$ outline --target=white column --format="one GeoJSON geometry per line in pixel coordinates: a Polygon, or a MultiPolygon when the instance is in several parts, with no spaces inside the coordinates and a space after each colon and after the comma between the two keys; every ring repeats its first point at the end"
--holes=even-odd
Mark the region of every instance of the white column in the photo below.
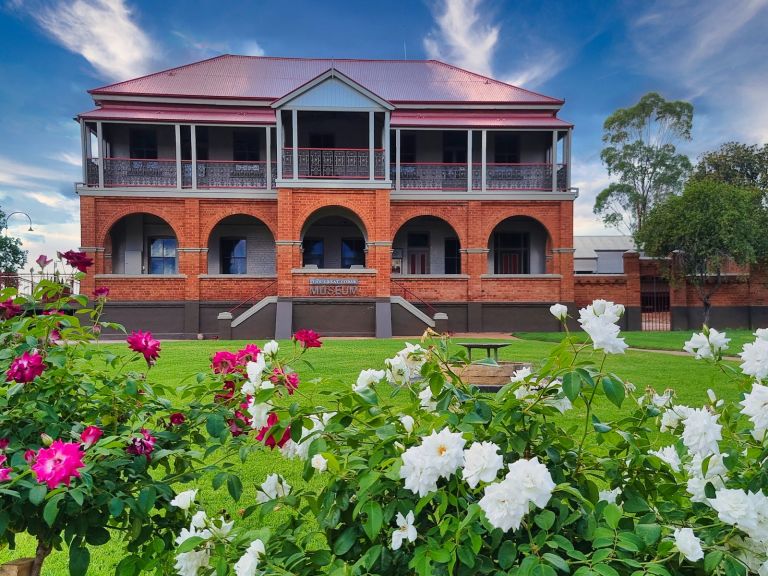
{"type": "Polygon", "coordinates": [[[83,183],[87,185],[88,161],[88,151],[87,146],[88,140],[88,136],[86,124],[84,119],[80,119],[81,137],[81,142],[82,164],[82,171],[83,183]]]}
{"type": "Polygon", "coordinates": [[[197,161],[196,138],[196,125],[190,125],[190,135],[191,157],[191,185],[192,189],[197,189],[198,184],[197,181],[197,161]]]}
{"type": "Polygon", "coordinates": [[[103,138],[103,127],[101,121],[97,121],[97,141],[98,163],[98,184],[99,188],[104,188],[104,160],[103,155],[104,151],[103,138]]]}
{"type": "Polygon", "coordinates": [[[567,131],[565,144],[566,146],[564,162],[566,162],[566,189],[571,189],[571,165],[572,143],[572,128],[567,131]]]}
{"type": "Polygon", "coordinates": [[[472,166],[473,162],[472,153],[472,131],[471,129],[467,131],[467,166],[468,170],[467,175],[467,191],[471,193],[473,185],[472,178],[472,166]]]}
{"type": "Polygon", "coordinates": [[[298,137],[297,114],[297,110],[293,108],[292,113],[292,146],[293,180],[296,181],[298,180],[299,171],[298,166],[298,137]]]}
{"type": "Polygon", "coordinates": [[[396,168],[395,189],[399,191],[401,184],[401,158],[400,154],[401,140],[401,131],[399,128],[395,130],[396,164],[396,168]]]}
{"type": "Polygon", "coordinates": [[[557,191],[557,138],[558,134],[556,130],[552,132],[551,164],[552,162],[552,191],[555,192],[557,191]]]}
{"type": "Polygon", "coordinates": [[[277,180],[279,181],[283,179],[283,167],[282,163],[283,155],[284,137],[282,121],[282,110],[276,110],[276,140],[277,180]]]}
{"type": "Polygon", "coordinates": [[[266,189],[268,190],[272,189],[271,157],[271,128],[268,124],[265,128],[266,157],[266,189]]]}
{"type": "Polygon", "coordinates": [[[182,186],[182,174],[181,151],[181,140],[180,125],[175,123],[176,164],[176,188],[181,190],[182,186]]]}
{"type": "Polygon", "coordinates": [[[375,136],[374,132],[375,120],[374,112],[369,110],[369,180],[374,181],[375,174],[374,163],[374,150],[375,136]]]}
{"type": "Polygon", "coordinates": [[[382,140],[384,152],[384,174],[385,180],[391,179],[390,178],[390,112],[386,111],[384,118],[383,138],[382,140]]]}
{"type": "Polygon", "coordinates": [[[484,193],[487,188],[487,130],[482,130],[481,133],[481,189],[484,193]]]}

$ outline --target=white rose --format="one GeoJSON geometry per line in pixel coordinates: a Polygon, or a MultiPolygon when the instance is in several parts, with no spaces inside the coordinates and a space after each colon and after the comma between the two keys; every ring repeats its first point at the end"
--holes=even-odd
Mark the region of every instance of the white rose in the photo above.
{"type": "Polygon", "coordinates": [[[679,551],[690,561],[695,562],[704,557],[704,555],[699,538],[695,536],[694,531],[690,528],[683,528],[681,529],[676,529],[674,533],[675,543],[679,551]]]}
{"type": "Polygon", "coordinates": [[[311,466],[319,472],[324,472],[327,468],[327,459],[320,454],[315,454],[311,460],[311,466]]]}
{"type": "Polygon", "coordinates": [[[275,340],[271,340],[264,345],[263,351],[266,356],[275,356],[278,352],[279,348],[279,344],[275,340]]]}
{"type": "Polygon", "coordinates": [[[561,321],[564,321],[567,317],[568,311],[567,306],[557,303],[550,307],[550,313],[556,318],[561,321]]]}
{"type": "Polygon", "coordinates": [[[188,510],[194,501],[199,490],[195,489],[182,492],[176,495],[176,497],[172,500],[171,500],[170,504],[183,510],[188,510]]]}

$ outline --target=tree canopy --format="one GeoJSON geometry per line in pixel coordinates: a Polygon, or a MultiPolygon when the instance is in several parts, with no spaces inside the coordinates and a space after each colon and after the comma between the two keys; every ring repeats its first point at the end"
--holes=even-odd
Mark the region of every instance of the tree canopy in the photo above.
{"type": "Polygon", "coordinates": [[[660,202],[650,211],[637,237],[640,246],[648,256],[663,257],[676,254],[672,273],[682,273],[695,288],[704,308],[704,322],[708,322],[712,296],[720,287],[724,268],[730,260],[744,267],[768,256],[768,243],[765,237],[765,231],[768,220],[760,192],[752,188],[739,187],[713,179],[690,179],[681,195],[670,196],[660,202]]]}
{"type": "Polygon", "coordinates": [[[768,193],[768,143],[762,146],[745,144],[736,142],[727,142],[716,150],[704,153],[700,158],[693,173],[693,177],[716,179],[736,186],[753,187],[768,193]]]}
{"type": "Polygon", "coordinates": [[[656,203],[680,191],[691,170],[691,164],[686,155],[677,152],[675,143],[681,140],[690,140],[693,117],[693,105],[683,101],[667,101],[660,94],[652,92],[645,95],[633,106],[617,110],[606,119],[603,128],[603,140],[606,144],[601,153],[601,158],[609,174],[617,180],[599,193],[594,204],[594,213],[601,217],[606,225],[618,228],[635,236],[641,227],[648,213],[656,203]]]}
{"type": "Polygon", "coordinates": [[[7,216],[0,208],[0,273],[4,273],[15,272],[25,265],[27,258],[27,252],[21,248],[22,244],[21,239],[10,236],[7,232],[7,216]]]}

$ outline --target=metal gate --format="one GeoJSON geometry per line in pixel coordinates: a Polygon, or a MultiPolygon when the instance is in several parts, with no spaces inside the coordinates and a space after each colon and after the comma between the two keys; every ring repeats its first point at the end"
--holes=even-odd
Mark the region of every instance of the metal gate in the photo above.
{"type": "Polygon", "coordinates": [[[641,322],[643,331],[669,331],[671,328],[670,299],[669,286],[667,281],[662,278],[654,277],[641,277],[641,322]]]}

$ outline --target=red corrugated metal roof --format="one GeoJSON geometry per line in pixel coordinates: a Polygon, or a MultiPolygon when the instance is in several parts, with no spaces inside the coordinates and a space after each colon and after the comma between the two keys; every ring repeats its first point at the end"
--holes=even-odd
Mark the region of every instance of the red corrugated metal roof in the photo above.
{"type": "Polygon", "coordinates": [[[94,96],[119,95],[275,100],[289,93],[330,68],[336,69],[391,103],[434,103],[521,104],[560,105],[563,101],[507,84],[437,61],[391,60],[308,59],[225,55],[92,90],[94,96]]]}
{"type": "Polygon", "coordinates": [[[550,114],[541,114],[499,111],[428,111],[394,110],[391,116],[391,127],[438,127],[477,128],[498,128],[502,127],[517,128],[569,128],[573,125],[550,114]]]}
{"type": "Polygon", "coordinates": [[[272,124],[276,122],[274,110],[268,107],[252,108],[245,108],[223,107],[219,108],[207,107],[157,106],[139,105],[135,106],[115,105],[106,105],[101,108],[80,114],[79,117],[88,120],[155,121],[236,124],[240,123],[255,124],[272,124]]]}

